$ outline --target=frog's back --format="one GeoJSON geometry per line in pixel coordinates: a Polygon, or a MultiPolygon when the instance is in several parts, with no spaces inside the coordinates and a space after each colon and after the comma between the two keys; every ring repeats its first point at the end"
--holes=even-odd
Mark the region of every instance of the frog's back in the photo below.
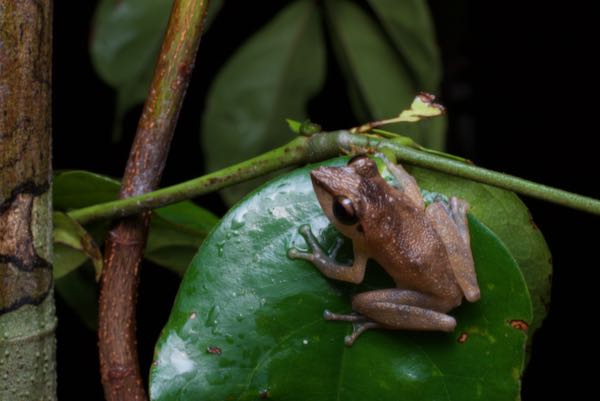
{"type": "Polygon", "coordinates": [[[363,220],[369,223],[363,227],[370,252],[370,257],[378,262],[393,279],[399,288],[411,289],[446,298],[462,298],[462,293],[451,270],[448,255],[441,239],[422,208],[415,207],[412,203],[406,200],[404,194],[398,191],[388,192],[385,197],[367,207],[367,218],[363,220]]]}

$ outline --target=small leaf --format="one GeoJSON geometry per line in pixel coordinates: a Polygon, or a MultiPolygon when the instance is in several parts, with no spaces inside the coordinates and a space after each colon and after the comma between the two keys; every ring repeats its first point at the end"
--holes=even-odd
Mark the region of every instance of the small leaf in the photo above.
{"type": "Polygon", "coordinates": [[[439,104],[434,102],[436,96],[422,92],[416,96],[410,106],[410,108],[401,112],[398,117],[397,122],[418,122],[425,118],[428,118],[440,116],[444,113],[444,108],[439,104]]]}
{"type": "MultiPolygon", "coordinates": [[[[531,306],[523,278],[514,260],[498,238],[474,218],[470,218],[472,245],[482,296],[481,300],[472,304],[467,303],[452,311],[458,322],[455,333],[434,333],[375,330],[367,332],[350,348],[344,346],[342,338],[352,330],[350,323],[325,321],[322,316],[324,308],[338,312],[349,312],[352,294],[368,289],[394,286],[374,263],[367,270],[366,283],[358,287],[326,278],[307,262],[289,259],[286,255],[291,246],[305,246],[297,228],[308,223],[326,248],[333,245],[338,235],[320,209],[310,182],[309,171],[316,166],[307,166],[270,182],[232,208],[203,244],[183,280],[169,320],[157,344],[150,382],[150,397],[155,401],[198,399],[207,400],[255,400],[261,398],[295,400],[428,400],[508,400],[518,398],[526,335],[513,321],[530,322],[531,306]]],[[[345,165],[347,157],[322,164],[345,165]]]]}
{"type": "Polygon", "coordinates": [[[53,273],[54,278],[58,279],[81,266],[88,260],[88,256],[82,251],[59,243],[55,243],[54,246],[53,273]]]}
{"type": "Polygon", "coordinates": [[[290,130],[294,133],[296,134],[300,134],[300,131],[302,123],[298,121],[287,118],[286,121],[290,130]]]}
{"type": "Polygon", "coordinates": [[[167,267],[181,275],[185,272],[191,260],[208,233],[219,220],[213,214],[195,205],[191,202],[181,202],[176,204],[157,209],[156,213],[152,216],[151,227],[149,234],[144,256],[156,264],[167,267]]]}
{"type": "MultiPolygon", "coordinates": [[[[372,132],[382,136],[394,139],[398,143],[404,142],[408,139],[412,146],[428,151],[427,149],[417,145],[411,138],[398,134],[387,131],[380,130],[374,128],[379,126],[405,122],[412,123],[416,123],[428,118],[442,116],[445,110],[443,106],[434,102],[436,96],[423,92],[416,96],[408,109],[404,110],[397,116],[392,118],[370,122],[358,127],[352,129],[351,132],[366,133],[372,132]]],[[[435,153],[438,151],[432,150],[431,152],[435,153]]]]}
{"type": "Polygon", "coordinates": [[[187,227],[192,230],[206,234],[212,229],[219,219],[212,213],[203,208],[196,205],[190,201],[183,201],[178,203],[162,207],[156,210],[156,214],[165,220],[173,224],[176,224],[182,227],[187,227]]]}
{"type": "MultiPolygon", "coordinates": [[[[426,6],[422,4],[409,7],[403,2],[370,1],[377,15],[382,20],[383,25],[365,12],[357,3],[346,0],[332,0],[327,3],[327,23],[336,56],[348,83],[353,107],[358,118],[364,121],[372,121],[390,118],[409,106],[415,94],[424,91],[435,93],[439,90],[441,65],[433,40],[434,36],[430,19],[426,6]],[[409,38],[406,45],[399,49],[396,44],[404,37],[409,38]],[[390,41],[387,34],[399,40],[390,41]]],[[[398,131],[426,147],[440,150],[444,142],[445,121],[442,117],[411,126],[402,125],[391,129],[398,131]]],[[[412,0],[407,3],[416,3],[412,0]]]]}
{"type": "MultiPolygon", "coordinates": [[[[97,72],[103,80],[117,90],[116,119],[115,123],[118,128],[125,112],[135,105],[144,101],[147,95],[162,40],[171,10],[172,0],[100,0],[95,14],[90,52],[93,64],[97,72]]],[[[224,0],[210,0],[206,25],[208,26],[222,5],[224,0]]]]}
{"type": "Polygon", "coordinates": [[[93,238],[81,225],[64,213],[60,212],[53,212],[53,219],[54,228],[53,235],[53,241],[55,245],[55,250],[53,267],[54,277],[59,278],[69,273],[78,267],[89,258],[93,264],[96,274],[96,280],[100,278],[103,262],[101,253],[93,238]]]}
{"type": "MultiPolygon", "coordinates": [[[[236,52],[217,76],[208,96],[206,112],[203,117],[202,139],[209,170],[215,170],[252,157],[285,143],[293,138],[294,134],[286,129],[285,118],[289,116],[305,118],[307,101],[321,88],[325,73],[325,54],[317,1],[299,0],[288,5],[265,26],[255,34],[236,52]]],[[[231,204],[258,185],[263,180],[254,180],[247,183],[229,188],[223,192],[226,201],[231,204]]]]}
{"type": "Polygon", "coordinates": [[[55,280],[55,288],[58,295],[79,317],[87,328],[93,331],[97,330],[98,294],[98,287],[94,279],[95,274],[89,262],[85,262],[81,268],[74,270],[67,274],[55,280]]]}
{"type": "Polygon", "coordinates": [[[94,173],[80,170],[59,171],[55,176],[53,184],[53,205],[56,210],[67,211],[93,205],[95,204],[108,202],[116,199],[120,185],[119,181],[109,177],[94,173]]]}
{"type": "MultiPolygon", "coordinates": [[[[146,258],[161,266],[169,268],[179,274],[183,274],[198,247],[218,220],[213,214],[189,201],[184,201],[155,210],[152,217],[145,254],[146,258]]],[[[120,184],[117,180],[97,174],[84,171],[64,171],[55,177],[53,188],[54,204],[56,209],[67,211],[117,199],[120,184]]],[[[103,242],[108,228],[106,224],[92,224],[93,234],[97,241],[103,242]]]]}

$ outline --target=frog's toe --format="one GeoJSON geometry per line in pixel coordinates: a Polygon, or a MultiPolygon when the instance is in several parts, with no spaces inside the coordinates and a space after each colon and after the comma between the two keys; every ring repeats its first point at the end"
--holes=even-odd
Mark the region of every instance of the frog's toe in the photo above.
{"type": "Polygon", "coordinates": [[[300,234],[304,236],[310,236],[311,234],[311,230],[310,225],[305,224],[305,225],[300,226],[298,231],[299,231],[300,234]]]}
{"type": "Polygon", "coordinates": [[[299,258],[300,251],[299,251],[295,248],[289,248],[287,252],[287,256],[291,259],[295,259],[299,258]]]}
{"type": "Polygon", "coordinates": [[[314,261],[314,256],[312,253],[306,252],[301,251],[295,248],[289,248],[287,252],[287,256],[291,259],[302,259],[310,261],[314,261]]]}
{"type": "Polygon", "coordinates": [[[352,346],[356,338],[355,337],[351,335],[348,335],[344,337],[344,344],[349,347],[352,346]]]}

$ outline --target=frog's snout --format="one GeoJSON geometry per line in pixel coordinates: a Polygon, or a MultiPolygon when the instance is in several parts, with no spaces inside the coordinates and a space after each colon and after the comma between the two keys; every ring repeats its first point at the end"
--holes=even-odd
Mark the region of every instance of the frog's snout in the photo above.
{"type": "Polygon", "coordinates": [[[331,174],[327,172],[328,169],[324,167],[319,167],[319,168],[312,170],[310,173],[311,180],[314,186],[327,187],[326,184],[331,178],[331,174]]]}

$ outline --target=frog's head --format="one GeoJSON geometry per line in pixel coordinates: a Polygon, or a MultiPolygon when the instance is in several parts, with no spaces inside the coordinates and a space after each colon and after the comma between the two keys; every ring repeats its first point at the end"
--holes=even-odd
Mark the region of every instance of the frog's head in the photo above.
{"type": "Polygon", "coordinates": [[[368,193],[370,189],[376,189],[370,183],[373,178],[379,174],[375,162],[365,156],[356,156],[349,161],[347,166],[339,167],[319,167],[311,172],[311,177],[316,196],[325,214],[341,233],[353,239],[364,237],[364,230],[361,221],[365,215],[374,193],[368,193]]]}

